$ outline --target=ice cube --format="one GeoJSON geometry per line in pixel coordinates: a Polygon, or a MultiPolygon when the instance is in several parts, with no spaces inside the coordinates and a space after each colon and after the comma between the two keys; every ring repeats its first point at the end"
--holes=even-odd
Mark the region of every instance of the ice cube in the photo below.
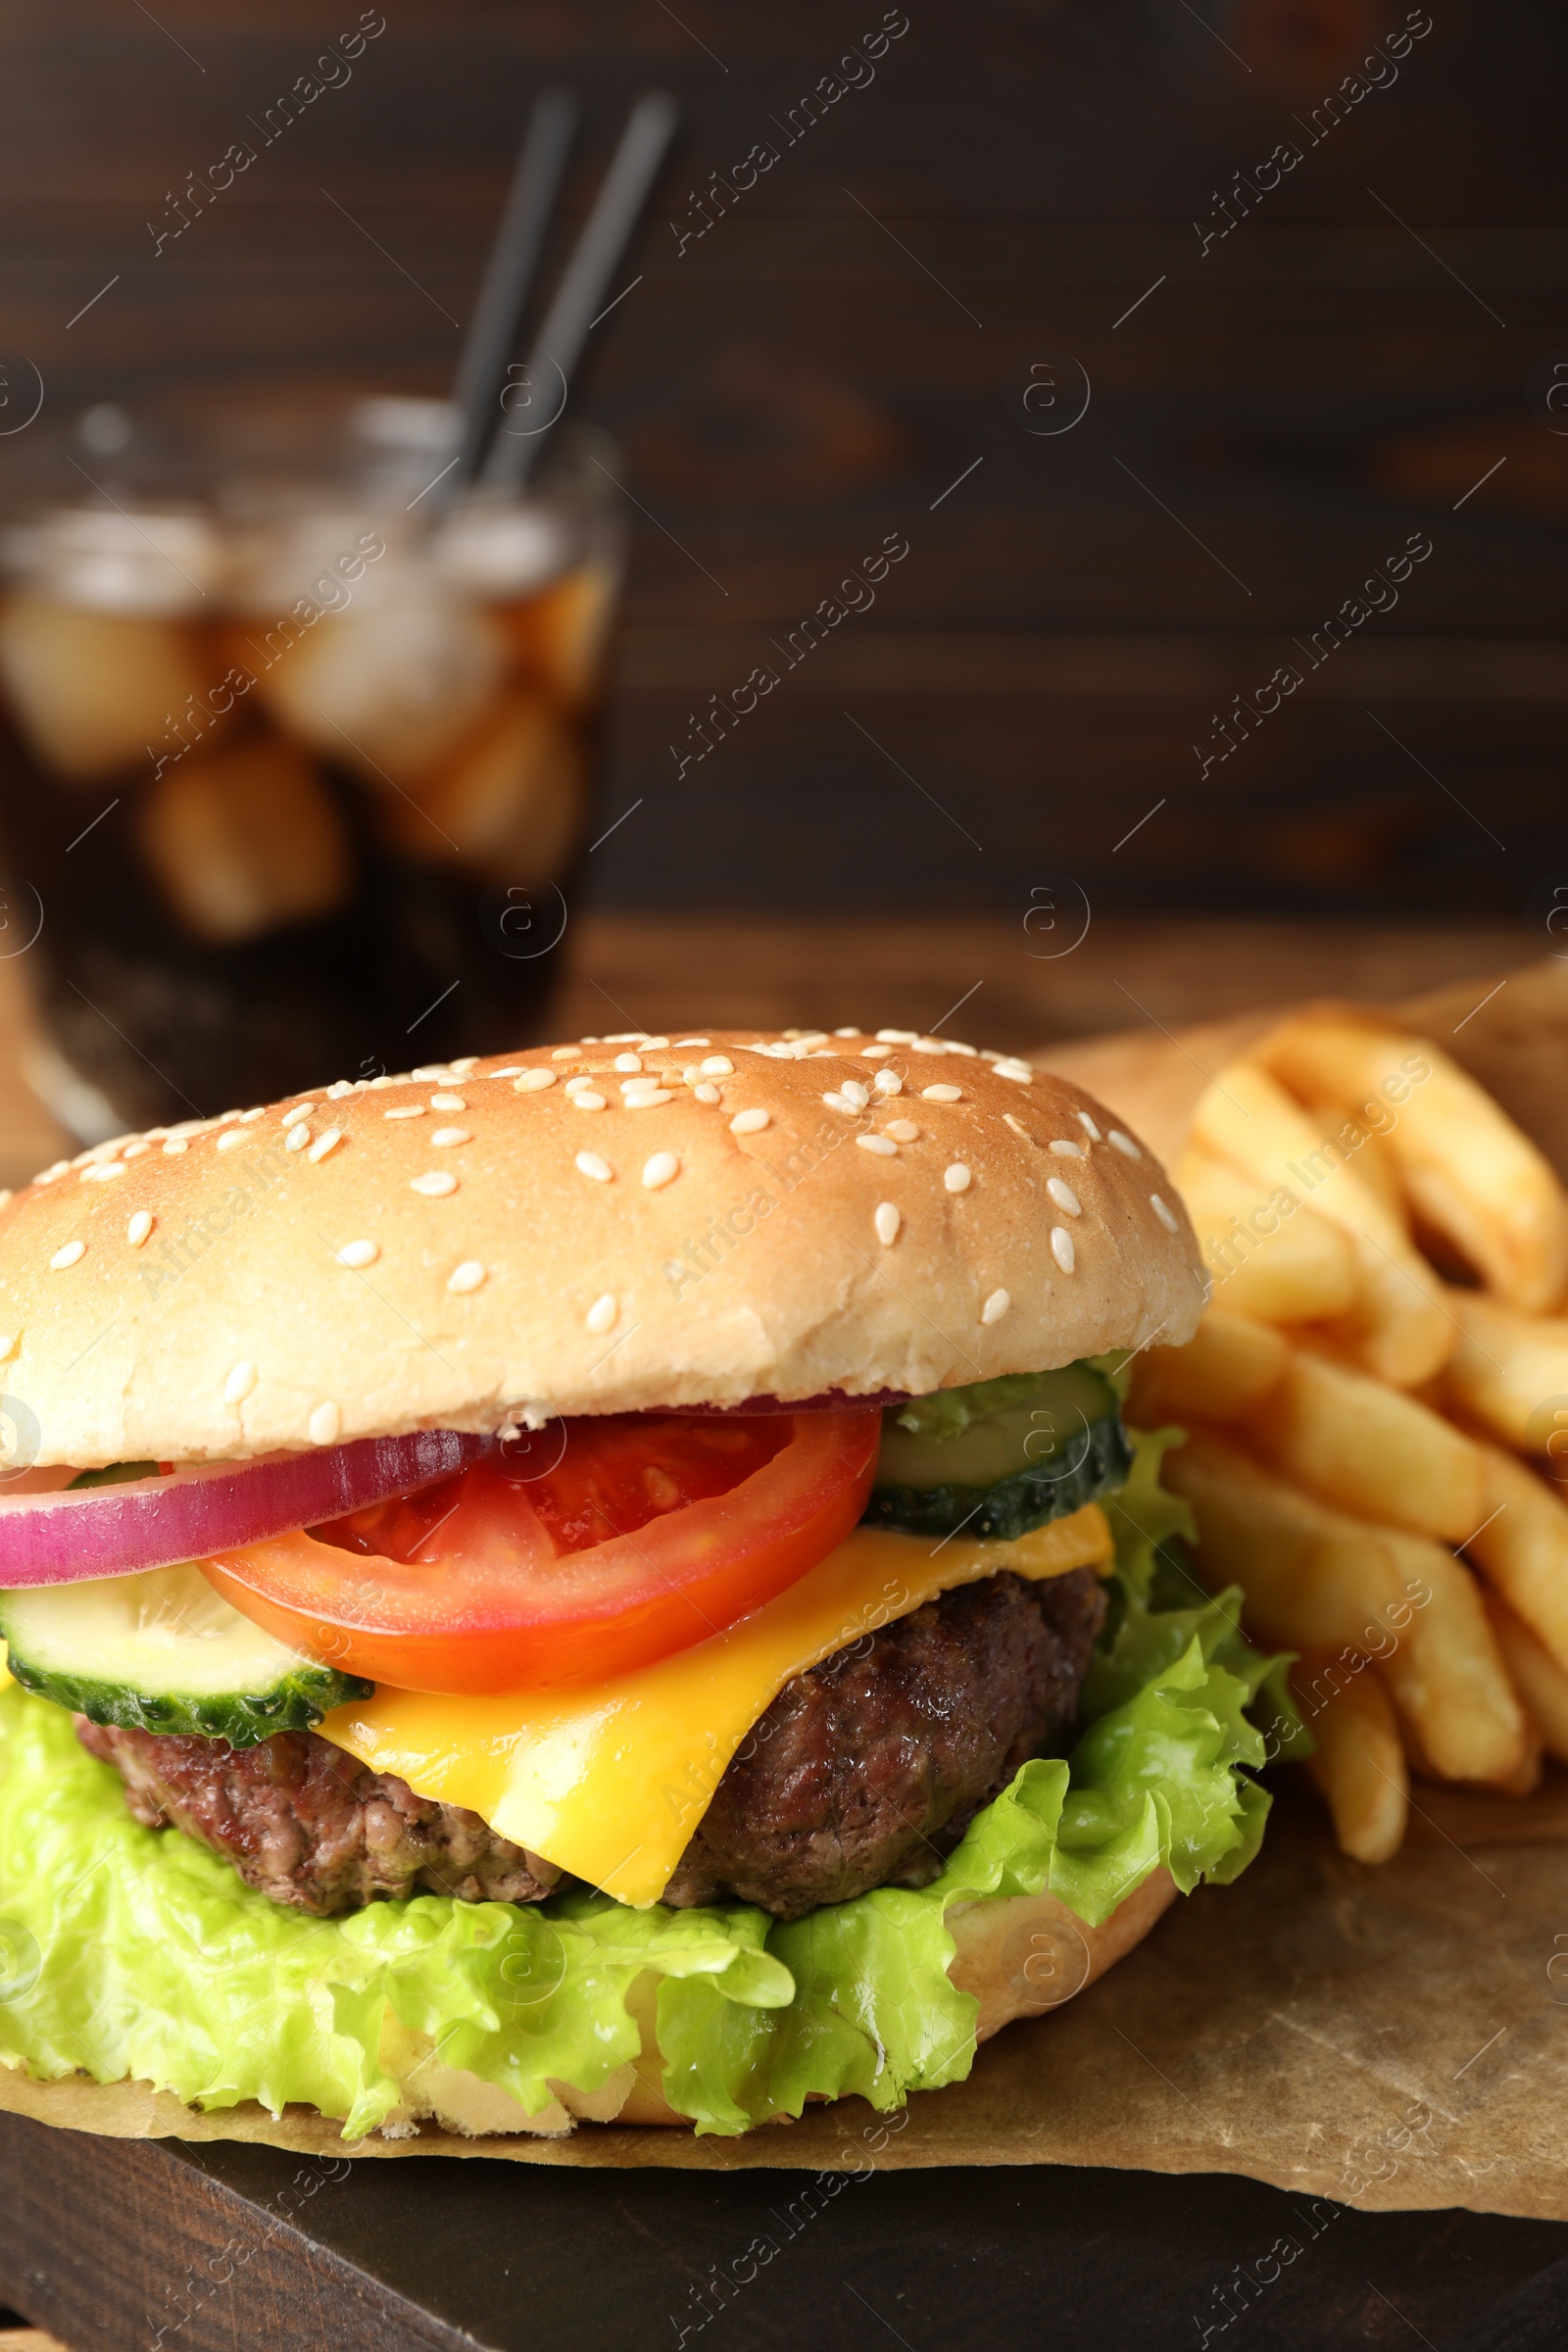
{"type": "Polygon", "coordinates": [[[248,741],[218,757],[188,759],[165,771],[144,793],[137,811],[141,849],[156,881],[185,930],[207,945],[231,945],[282,925],[321,916],[346,898],[353,884],[353,858],[345,827],[328,794],[301,751],[287,743],[268,739],[248,741]]]}
{"type": "Polygon", "coordinates": [[[488,598],[513,599],[531,594],[564,570],[570,555],[570,540],[564,520],[543,506],[508,503],[504,505],[474,504],[456,508],[443,519],[433,544],[432,560],[443,576],[471,593],[488,598]]]}
{"type": "Polygon", "coordinates": [[[206,675],[195,635],[172,622],[100,612],[24,593],[8,597],[0,611],[0,672],[24,733],[42,759],[68,782],[88,783],[179,745],[170,727],[221,674],[206,675]]]}
{"type": "Polygon", "coordinates": [[[551,880],[561,872],[579,830],[585,806],[585,760],[579,735],[545,697],[519,690],[508,695],[492,717],[460,753],[428,777],[407,799],[390,797],[378,804],[377,814],[387,839],[402,854],[426,863],[453,862],[455,853],[470,870],[493,880],[531,882],[551,880]]]}
{"type": "Polygon", "coordinates": [[[590,697],[596,685],[618,579],[617,571],[610,564],[594,562],[582,565],[534,598],[500,610],[497,616],[504,624],[527,673],[537,678],[568,708],[580,708],[590,697]]]}
{"type": "Polygon", "coordinates": [[[505,639],[489,618],[472,607],[415,579],[387,585],[387,593],[311,622],[291,619],[252,632],[260,689],[289,732],[377,785],[407,788],[473,730],[506,664],[505,639]]]}

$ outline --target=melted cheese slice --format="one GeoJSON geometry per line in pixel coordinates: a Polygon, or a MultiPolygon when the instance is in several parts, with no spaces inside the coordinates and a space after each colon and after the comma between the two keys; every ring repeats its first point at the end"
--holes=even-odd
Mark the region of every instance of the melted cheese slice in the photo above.
{"type": "Polygon", "coordinates": [[[808,1667],[949,1590],[1005,1570],[1029,1579],[1047,1579],[1083,1566],[1107,1567],[1113,1550],[1109,1526],[1096,1504],[1013,1541],[941,1541],[862,1527],[784,1592],[720,1635],[641,1670],[583,1688],[491,1697],[430,1695],[379,1686],[371,1699],[338,1708],[318,1725],[319,1734],[377,1771],[395,1774],[424,1797],[470,1808],[513,1841],[633,1906],[656,1903],[739,1745],[786,1683],[808,1667]]]}

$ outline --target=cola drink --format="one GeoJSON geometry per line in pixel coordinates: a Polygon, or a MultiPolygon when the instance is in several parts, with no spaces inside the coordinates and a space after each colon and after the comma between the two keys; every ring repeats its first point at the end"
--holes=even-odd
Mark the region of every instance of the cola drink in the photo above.
{"type": "Polygon", "coordinates": [[[32,1075],[54,1109],[82,1140],[268,1100],[307,1086],[517,1046],[542,1033],[593,796],[605,650],[620,578],[624,534],[609,446],[583,429],[564,434],[524,496],[448,495],[438,476],[456,425],[445,403],[384,398],[138,418],[106,407],[89,412],[50,478],[14,486],[12,518],[0,540],[0,891],[13,952],[22,946],[44,1034],[32,1075]]]}

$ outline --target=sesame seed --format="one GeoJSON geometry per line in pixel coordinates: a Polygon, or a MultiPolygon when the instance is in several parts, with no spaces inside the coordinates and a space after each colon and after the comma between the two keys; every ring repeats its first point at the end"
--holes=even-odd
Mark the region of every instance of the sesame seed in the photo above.
{"type": "Polygon", "coordinates": [[[861,1057],[879,1061],[885,1060],[892,1054],[892,1046],[884,1045],[872,1045],[861,1049],[861,1057]]]}
{"type": "Polygon", "coordinates": [[[641,1071],[644,1065],[639,1055],[635,1053],[628,1052],[619,1054],[614,1057],[613,1067],[618,1071],[641,1071]]]}
{"type": "Polygon", "coordinates": [[[733,1063],[723,1054],[713,1054],[706,1058],[701,1065],[703,1075],[710,1077],[733,1075],[733,1063]]]}
{"type": "Polygon", "coordinates": [[[1053,1201],[1066,1213],[1076,1217],[1082,1213],[1080,1199],[1063,1179],[1054,1176],[1048,1179],[1046,1190],[1053,1201]]]}
{"type": "Polygon", "coordinates": [[[466,1144],[472,1139],[469,1131],[457,1127],[443,1127],[434,1131],[429,1138],[432,1148],[451,1148],[466,1144]]]}
{"type": "Polygon", "coordinates": [[[953,1039],[948,1039],[948,1052],[953,1054],[973,1058],[977,1057],[977,1049],[971,1045],[953,1039]]]}
{"type": "Polygon", "coordinates": [[[993,1064],[996,1074],[1016,1082],[1026,1084],[1032,1083],[1033,1071],[1029,1064],[1017,1059],[1002,1059],[993,1064]]]}
{"type": "Polygon", "coordinates": [[[364,1269],[376,1261],[380,1253],[379,1245],[371,1239],[350,1241],[335,1252],[338,1263],[355,1270],[364,1269]]]}
{"type": "Polygon", "coordinates": [[[466,1099],[458,1095],[449,1093],[439,1093],[431,1096],[429,1107],[433,1110],[439,1110],[444,1112],[461,1111],[466,1108],[466,1099]]]}
{"type": "Polygon", "coordinates": [[[564,1092],[570,1097],[583,1090],[593,1090],[595,1086],[594,1078],[586,1074],[578,1074],[566,1080],[564,1092]]]}
{"type": "Polygon", "coordinates": [[[578,1049],[570,1045],[552,1050],[552,1060],[561,1060],[577,1057],[578,1049]]]}
{"type": "Polygon", "coordinates": [[[1111,1129],[1107,1139],[1115,1150],[1128,1159],[1139,1160],[1143,1157],[1142,1148],[1120,1129],[1111,1129]]]}
{"type": "Polygon", "coordinates": [[[1053,1154],[1080,1159],[1085,1156],[1082,1147],[1075,1142],[1062,1139],[1054,1139],[1050,1143],[1048,1148],[1053,1154]]]}
{"type": "Polygon", "coordinates": [[[585,1317],[586,1328],[593,1334],[602,1336],[612,1329],[618,1315],[618,1305],[613,1294],[606,1294],[598,1298],[589,1308],[585,1317]]]}
{"type": "Polygon", "coordinates": [[[327,1100],[341,1100],[355,1091],[355,1083],[345,1080],[337,1080],[325,1089],[327,1100]]]}
{"type": "Polygon", "coordinates": [[[0,1335],[0,1361],[8,1360],[18,1345],[18,1335],[0,1335]]]}
{"type": "Polygon", "coordinates": [[[612,1166],[601,1155],[585,1150],[575,1155],[574,1165],[581,1174],[597,1182],[610,1182],[612,1178],[613,1172],[612,1166]]]}
{"type": "Polygon", "coordinates": [[[1057,1226],[1052,1229],[1050,1236],[1050,1245],[1055,1261],[1064,1273],[1072,1273],[1075,1263],[1075,1249],[1072,1237],[1064,1227],[1057,1226]]]}
{"type": "MultiPolygon", "coordinates": [[[[301,1123],[290,1128],[284,1136],[284,1149],[292,1153],[305,1148],[310,1140],[310,1130],[308,1125],[301,1123]]],[[[166,1152],[172,1148],[166,1143],[165,1148],[166,1152]]]]}
{"type": "Polygon", "coordinates": [[[987,1298],[982,1306],[980,1320],[985,1325],[994,1325],[1005,1315],[1010,1305],[1010,1297],[1006,1289],[998,1289],[987,1298]]]}
{"type": "Polygon", "coordinates": [[[1081,1109],[1075,1114],[1093,1143],[1102,1141],[1102,1135],[1097,1123],[1089,1113],[1081,1109]]]}
{"type": "MultiPolygon", "coordinates": [[[[314,1110],[317,1106],[313,1098],[308,1097],[302,1100],[292,1100],[284,1108],[281,1115],[281,1122],[285,1128],[297,1122],[305,1113],[314,1110]]],[[[177,1128],[172,1132],[179,1133],[177,1128]]]]}
{"type": "Polygon", "coordinates": [[[862,1034],[858,1028],[851,1026],[836,1028],[832,1034],[837,1037],[845,1039],[850,1039],[862,1034]]]}
{"type": "Polygon", "coordinates": [[[523,1094],[546,1090],[555,1084],[558,1073],[553,1070],[541,1067],[523,1069],[514,1080],[514,1091],[523,1094]]]}
{"type": "Polygon", "coordinates": [[[515,1080],[521,1073],[521,1065],[513,1064],[484,1073],[490,1080],[515,1080]]]}
{"type": "MultiPolygon", "coordinates": [[[[163,1142],[162,1151],[167,1155],[182,1155],[188,1151],[188,1144],[185,1138],[171,1135],[163,1142]]],[[[307,1134],[309,1130],[300,1130],[302,1137],[307,1134]]]]}
{"type": "Polygon", "coordinates": [[[706,1104],[714,1105],[721,1103],[722,1096],[719,1088],[710,1082],[704,1082],[694,1088],[694,1098],[706,1104]]]}
{"type": "Polygon", "coordinates": [[[333,1401],[324,1401],[317,1406],[310,1415],[308,1423],[308,1434],[312,1443],[318,1446],[327,1446],[336,1442],[342,1424],[339,1406],[333,1401]]]}
{"type": "Polygon", "coordinates": [[[145,1154],[152,1147],[146,1139],[138,1139],[124,1146],[122,1158],[127,1161],[145,1154]]]}
{"type": "Polygon", "coordinates": [[[675,1153],[667,1152],[662,1152],[652,1155],[645,1163],[642,1172],[642,1182],[648,1189],[659,1189],[668,1184],[679,1173],[680,1161],[675,1153]]]}
{"type": "Polygon", "coordinates": [[[36,1174],[30,1181],[35,1185],[46,1185],[55,1181],[69,1171],[71,1161],[63,1159],[36,1174]]]}
{"type": "Polygon", "coordinates": [[[623,1101],[623,1107],[631,1109],[659,1106],[675,1099],[670,1090],[653,1086],[626,1096],[623,1101]]]}
{"type": "Polygon", "coordinates": [[[413,1119],[425,1115],[424,1105],[416,1103],[396,1106],[386,1109],[382,1114],[384,1119],[389,1121],[413,1119]]]}
{"type": "MultiPolygon", "coordinates": [[[[315,1164],[328,1155],[343,1139],[343,1130],[335,1128],[327,1130],[309,1147],[308,1159],[315,1164]]],[[[440,1135],[432,1138],[432,1142],[440,1142],[440,1135]]]]}
{"type": "Polygon", "coordinates": [[[55,1270],[64,1270],[77,1263],[85,1253],[85,1244],[78,1239],[68,1243],[54,1252],[49,1261],[51,1268],[55,1270]]]}
{"type": "Polygon", "coordinates": [[[1010,1113],[1004,1113],[1003,1116],[1004,1124],[1023,1141],[1029,1142],[1033,1140],[1020,1120],[1010,1113]]]}
{"type": "Polygon", "coordinates": [[[479,1056],[471,1054],[455,1057],[448,1065],[452,1071],[462,1076],[466,1076],[475,1069],[479,1056]]]}
{"type": "Polygon", "coordinates": [[[1150,1194],[1151,1202],[1161,1222],[1172,1234],[1178,1233],[1180,1229],[1179,1220],[1159,1195],[1150,1194]]]}
{"type": "Polygon", "coordinates": [[[958,1086],[947,1083],[939,1083],[921,1089],[923,1100],[945,1102],[953,1102],[962,1099],[962,1091],[958,1086]]]}
{"type": "Polygon", "coordinates": [[[234,1364],[223,1381],[222,1397],[224,1404],[235,1406],[245,1400],[255,1388],[258,1377],[257,1367],[253,1362],[243,1359],[234,1364]]]}
{"type": "Polygon", "coordinates": [[[447,1280],[446,1289],[451,1294],[466,1295],[475,1291],[486,1281],[486,1267],[478,1260],[466,1260],[457,1266],[447,1280]]]}
{"type": "Polygon", "coordinates": [[[225,1152],[239,1146],[248,1140],[243,1128],[235,1127],[218,1137],[217,1147],[218,1152],[225,1152]]]}
{"type": "Polygon", "coordinates": [[[971,1172],[968,1166],[960,1161],[949,1165],[944,1172],[944,1184],[948,1192],[955,1194],[965,1192],[971,1185],[971,1172]]]}
{"type": "Polygon", "coordinates": [[[603,1110],[606,1106],[606,1098],[601,1094],[590,1089],[585,1089],[574,1093],[569,1098],[574,1107],[589,1111],[603,1110]]]}
{"type": "Polygon", "coordinates": [[[891,1247],[897,1239],[902,1225],[902,1214],[897,1205],[889,1200],[877,1204],[873,1217],[874,1228],[879,1242],[883,1247],[891,1247]]]}
{"type": "Polygon", "coordinates": [[[858,1107],[849,1098],[835,1090],[829,1090],[822,1095],[822,1101],[828,1107],[851,1116],[858,1115],[858,1107]]]}
{"type": "Polygon", "coordinates": [[[897,1154],[898,1143],[889,1136],[881,1134],[861,1134],[857,1136],[856,1141],[858,1147],[881,1156],[893,1156],[897,1154]]]}
{"type": "Polygon", "coordinates": [[[728,1123],[732,1134],[741,1135],[759,1132],[766,1128],[770,1122],[770,1113],[766,1108],[759,1106],[742,1110],[735,1114],[728,1123]]]}
{"type": "Polygon", "coordinates": [[[876,1032],[877,1042],[889,1046],[902,1044],[914,1045],[920,1033],[899,1029],[883,1028],[876,1032]]]}
{"type": "Polygon", "coordinates": [[[602,1042],[614,1045],[628,1045],[648,1042],[648,1032],[640,1030],[630,1032],[616,1033],[606,1036],[602,1042]]]}
{"type": "Polygon", "coordinates": [[[858,1108],[864,1108],[869,1101],[869,1090],[860,1082],[854,1079],[847,1079],[843,1083],[840,1091],[846,1099],[858,1108]]]}
{"type": "Polygon", "coordinates": [[[906,1144],[916,1141],[920,1131],[915,1123],[907,1119],[898,1119],[889,1123],[884,1132],[898,1143],[906,1144]]]}
{"type": "Polygon", "coordinates": [[[152,1213],[144,1209],[139,1209],[131,1215],[127,1225],[126,1238],[128,1245],[134,1249],[143,1245],[153,1230],[155,1221],[152,1213]]]}
{"type": "Polygon", "coordinates": [[[873,1083],[876,1091],[885,1096],[895,1096],[903,1091],[904,1081],[899,1073],[891,1069],[883,1068],[876,1073],[873,1083]]]}
{"type": "MultiPolygon", "coordinates": [[[[117,1177],[126,1172],[123,1161],[102,1161],[83,1168],[81,1174],[84,1181],[104,1182],[117,1177]]],[[[226,1136],[220,1139],[220,1144],[243,1139],[234,1136],[226,1136]]]]}
{"type": "Polygon", "coordinates": [[[917,1038],[912,1043],[912,1051],[924,1054],[944,1054],[949,1051],[946,1041],[930,1038],[917,1038]]]}
{"type": "Polygon", "coordinates": [[[458,1189],[458,1178],[444,1171],[433,1171],[421,1174],[411,1181],[411,1189],[427,1198],[439,1198],[448,1197],[458,1189]]]}
{"type": "Polygon", "coordinates": [[[449,1064],[416,1066],[411,1077],[417,1082],[442,1082],[450,1073],[453,1065],[449,1064]]]}
{"type": "Polygon", "coordinates": [[[258,1105],[249,1108],[240,1114],[240,1123],[246,1125],[253,1124],[265,1116],[265,1105],[258,1105]]]}
{"type": "Polygon", "coordinates": [[[710,1041],[708,1037],[688,1037],[675,1042],[675,1050],[705,1048],[710,1045],[710,1041]]]}

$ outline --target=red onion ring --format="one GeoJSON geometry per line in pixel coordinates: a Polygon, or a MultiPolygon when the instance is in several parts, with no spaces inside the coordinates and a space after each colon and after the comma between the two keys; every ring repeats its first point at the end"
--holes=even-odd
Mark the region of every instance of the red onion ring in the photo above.
{"type": "Polygon", "coordinates": [[[320,1450],[276,1453],[246,1462],[220,1461],[177,1469],[167,1477],[71,1492],[0,1496],[0,1588],[47,1586],[101,1579],[203,1557],[333,1518],[452,1476],[477,1457],[494,1441],[454,1431],[432,1430],[395,1438],[367,1439],[320,1450]]]}

